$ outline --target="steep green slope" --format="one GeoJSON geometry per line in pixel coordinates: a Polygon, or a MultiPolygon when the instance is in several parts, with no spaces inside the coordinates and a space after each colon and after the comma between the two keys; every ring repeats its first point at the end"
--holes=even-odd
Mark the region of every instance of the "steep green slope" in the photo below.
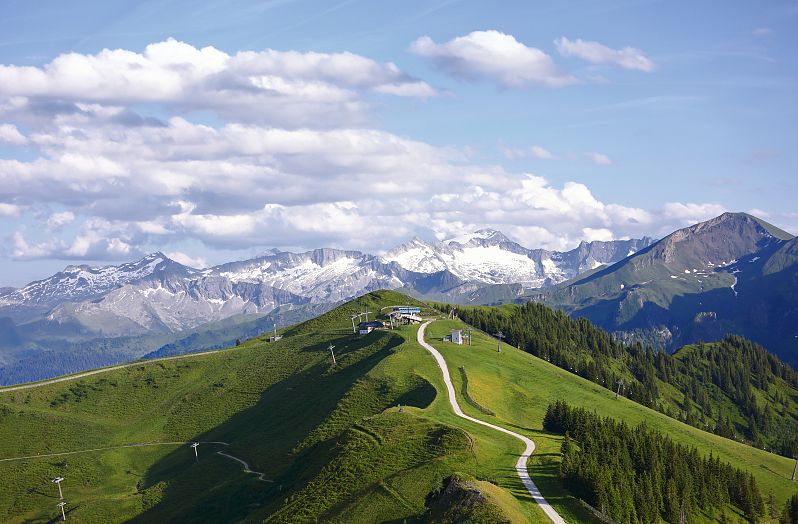
{"type": "MultiPolygon", "coordinates": [[[[784,454],[790,454],[798,425],[798,373],[761,347],[738,337],[728,337],[719,342],[685,347],[672,356],[662,352],[654,352],[638,344],[624,345],[583,319],[572,319],[565,314],[535,303],[520,305],[506,305],[499,308],[457,306],[457,313],[464,320],[480,329],[493,333],[501,330],[509,343],[612,390],[622,381],[625,396],[695,426],[730,438],[743,439],[757,447],[766,447],[784,454]]],[[[444,310],[451,306],[439,305],[444,310]]]]}
{"type": "MultiPolygon", "coordinates": [[[[538,446],[529,463],[530,474],[546,497],[562,514],[569,496],[559,477],[559,454],[562,437],[542,431],[543,420],[548,403],[558,400],[634,425],[644,422],[652,429],[664,433],[676,442],[695,447],[703,456],[712,455],[753,474],[765,499],[771,495],[780,510],[784,503],[798,488],[793,482],[789,481],[794,461],[687,425],[623,397],[616,399],[611,391],[535,356],[503,343],[502,352],[497,354],[497,340],[478,331],[473,332],[473,346],[460,346],[440,340],[453,328],[467,328],[461,321],[449,320],[434,323],[428,328],[428,339],[444,356],[450,369],[465,367],[467,371],[469,395],[480,405],[494,412],[496,417],[490,417],[464,400],[462,377],[452,377],[460,395],[460,404],[468,414],[507,426],[532,438],[538,446]]],[[[715,522],[720,517],[701,514],[690,522],[715,522]]]]}

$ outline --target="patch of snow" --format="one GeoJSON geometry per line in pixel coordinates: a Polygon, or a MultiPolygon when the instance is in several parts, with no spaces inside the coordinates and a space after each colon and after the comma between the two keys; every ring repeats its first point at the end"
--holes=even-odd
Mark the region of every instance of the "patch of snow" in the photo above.
{"type": "MultiPolygon", "coordinates": [[[[493,284],[508,283],[521,283],[531,285],[540,285],[545,277],[539,274],[535,262],[525,255],[515,253],[502,249],[498,246],[480,247],[468,247],[456,250],[446,255],[444,259],[450,271],[464,280],[479,281],[493,284]]],[[[541,262],[549,275],[559,273],[559,269],[553,261],[545,259],[541,262]]]]}
{"type": "Polygon", "coordinates": [[[380,258],[385,262],[395,262],[404,268],[413,271],[425,273],[432,273],[446,269],[446,263],[434,248],[434,247],[422,242],[412,242],[411,244],[403,246],[401,248],[385,254],[380,258]]]}

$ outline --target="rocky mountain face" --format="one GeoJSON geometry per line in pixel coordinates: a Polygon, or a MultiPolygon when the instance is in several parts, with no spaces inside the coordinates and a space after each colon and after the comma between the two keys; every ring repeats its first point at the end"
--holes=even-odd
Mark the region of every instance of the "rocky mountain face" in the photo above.
{"type": "Polygon", "coordinates": [[[301,253],[280,252],[269,254],[246,261],[225,264],[204,270],[203,274],[228,280],[234,283],[256,283],[279,289],[313,302],[335,302],[351,298],[357,295],[378,289],[400,287],[422,276],[406,269],[395,263],[381,261],[378,257],[360,252],[324,248],[301,253]]]}
{"type": "Polygon", "coordinates": [[[282,304],[334,303],[374,289],[400,287],[418,277],[395,264],[379,262],[376,257],[357,252],[328,249],[320,249],[301,254],[289,253],[266,254],[255,259],[199,270],[184,266],[157,252],[135,263],[97,268],[71,266],[47,279],[35,282],[0,297],[0,317],[9,317],[22,326],[34,325],[39,332],[48,331],[66,336],[71,333],[84,332],[106,336],[129,336],[147,333],[175,332],[237,315],[267,313],[282,304]]]}
{"type": "Polygon", "coordinates": [[[679,230],[620,262],[583,278],[534,294],[532,298],[576,316],[582,316],[627,340],[641,340],[670,349],[692,342],[717,340],[730,333],[740,334],[764,345],[788,361],[795,362],[798,357],[795,342],[798,331],[798,249],[793,236],[755,217],[742,213],[726,213],[709,221],[679,230]]]}
{"type": "Polygon", "coordinates": [[[128,284],[155,278],[187,279],[197,274],[196,270],[189,268],[169,259],[161,253],[153,253],[138,261],[115,266],[108,266],[93,268],[86,265],[68,266],[62,271],[45,279],[32,282],[20,289],[4,288],[5,292],[0,292],[0,316],[8,317],[17,322],[29,320],[37,315],[46,313],[60,304],[67,302],[78,302],[94,300],[128,284]]]}

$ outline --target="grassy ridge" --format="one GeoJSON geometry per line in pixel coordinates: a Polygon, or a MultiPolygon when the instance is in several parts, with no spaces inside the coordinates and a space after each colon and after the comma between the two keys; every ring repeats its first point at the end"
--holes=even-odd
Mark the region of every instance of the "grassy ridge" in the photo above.
{"type": "Polygon", "coordinates": [[[0,463],[0,521],[19,522],[52,518],[57,510],[50,478],[62,474],[72,522],[143,522],[189,520],[198,522],[247,521],[293,522],[311,520],[350,521],[348,515],[377,515],[389,521],[421,515],[426,495],[457,471],[497,484],[496,490],[517,502],[514,510],[534,523],[537,509],[517,501],[513,493],[523,497],[523,489],[509,466],[514,460],[514,442],[477,429],[463,428],[435,391],[442,388],[440,372],[424,350],[415,343],[415,328],[353,337],[349,313],[408,301],[406,296],[380,292],[287,332],[284,339],[274,344],[255,338],[237,349],[181,360],[143,364],[90,377],[0,395],[0,458],[62,452],[143,442],[222,441],[230,446],[201,444],[198,464],[186,444],[126,449],[0,463]],[[214,453],[219,449],[242,459],[274,482],[262,482],[244,473],[238,463],[214,453]],[[334,344],[339,365],[332,368],[327,345],[334,344]],[[394,406],[406,406],[400,414],[394,406]]]}

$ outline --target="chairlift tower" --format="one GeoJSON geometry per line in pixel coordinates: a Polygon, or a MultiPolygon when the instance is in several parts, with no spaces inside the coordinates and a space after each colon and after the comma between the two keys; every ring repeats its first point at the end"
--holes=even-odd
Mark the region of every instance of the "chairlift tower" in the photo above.
{"type": "Polygon", "coordinates": [[[620,378],[616,383],[618,387],[617,388],[615,398],[618,399],[620,394],[621,389],[624,385],[623,381],[620,378]]]}
{"type": "Polygon", "coordinates": [[[62,501],[57,504],[57,506],[61,509],[62,517],[62,521],[64,521],[66,520],[65,511],[64,506],[65,508],[66,502],[64,501],[62,501]]]}
{"type": "Polygon", "coordinates": [[[54,483],[58,486],[59,496],[60,499],[63,500],[63,496],[62,492],[61,485],[60,485],[63,480],[66,480],[62,477],[58,476],[58,477],[52,479],[53,484],[54,483]]]}
{"type": "Polygon", "coordinates": [[[198,463],[198,450],[199,442],[194,442],[190,445],[193,449],[195,454],[195,459],[198,463]]]}
{"type": "Polygon", "coordinates": [[[496,337],[498,341],[497,346],[497,352],[500,353],[501,351],[501,343],[505,336],[500,330],[499,332],[495,334],[496,337]]]}
{"type": "Polygon", "coordinates": [[[332,361],[334,366],[337,365],[335,355],[333,349],[334,351],[335,346],[331,344],[330,344],[328,348],[330,352],[332,357],[332,361]]]}

